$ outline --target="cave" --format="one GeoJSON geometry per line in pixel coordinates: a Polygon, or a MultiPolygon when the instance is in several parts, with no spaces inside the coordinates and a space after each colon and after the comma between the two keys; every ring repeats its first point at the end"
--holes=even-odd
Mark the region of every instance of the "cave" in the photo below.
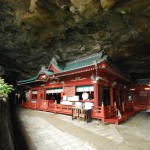
{"type": "MultiPolygon", "coordinates": [[[[15,108],[14,104],[15,96],[15,92],[23,91],[22,87],[17,87],[17,81],[32,77],[37,74],[41,67],[44,66],[48,67],[52,58],[55,58],[59,63],[64,64],[70,61],[104,51],[109,57],[110,62],[114,64],[120,70],[131,79],[133,84],[138,82],[140,78],[143,81],[150,78],[150,54],[149,50],[150,44],[150,0],[78,0],[23,0],[25,1],[17,0],[4,0],[0,2],[0,56],[0,77],[4,78],[6,82],[13,85],[15,90],[10,94],[7,108],[11,115],[4,121],[8,122],[8,128],[10,132],[14,132],[12,136],[13,138],[22,136],[19,130],[15,136],[15,133],[18,121],[15,114],[15,108]],[[11,127],[10,119],[12,123],[11,127]]],[[[15,140],[10,140],[11,145],[14,142],[15,147],[19,148],[22,144],[17,144],[15,140]]],[[[104,92],[108,95],[107,88],[104,92]]],[[[0,103],[0,107],[4,105],[0,103]]]]}

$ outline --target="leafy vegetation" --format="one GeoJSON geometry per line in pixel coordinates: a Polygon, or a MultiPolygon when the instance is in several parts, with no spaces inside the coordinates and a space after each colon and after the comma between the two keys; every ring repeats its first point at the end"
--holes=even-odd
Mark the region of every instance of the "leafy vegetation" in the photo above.
{"type": "Polygon", "coordinates": [[[3,80],[0,76],[0,97],[4,98],[8,96],[9,93],[13,90],[13,86],[11,85],[7,85],[9,84],[5,83],[4,78],[3,80]]]}

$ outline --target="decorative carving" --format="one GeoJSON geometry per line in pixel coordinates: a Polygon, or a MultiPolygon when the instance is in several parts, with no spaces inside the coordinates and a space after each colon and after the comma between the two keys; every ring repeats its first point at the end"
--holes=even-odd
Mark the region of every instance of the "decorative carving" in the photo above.
{"type": "Polygon", "coordinates": [[[46,80],[47,78],[47,76],[46,75],[42,75],[41,78],[41,80],[46,80]]]}
{"type": "Polygon", "coordinates": [[[41,65],[41,70],[39,71],[43,71],[47,70],[44,64],[42,67],[41,65]]]}
{"type": "Polygon", "coordinates": [[[56,58],[52,58],[51,63],[52,64],[57,66],[58,64],[56,58]]]}

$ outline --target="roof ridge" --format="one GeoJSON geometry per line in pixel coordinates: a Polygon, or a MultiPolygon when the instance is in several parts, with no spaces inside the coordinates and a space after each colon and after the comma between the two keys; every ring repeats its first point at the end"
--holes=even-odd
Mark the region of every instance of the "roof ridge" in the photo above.
{"type": "Polygon", "coordinates": [[[100,55],[101,58],[103,54],[102,50],[101,52],[93,54],[89,56],[85,56],[81,58],[76,59],[72,61],[67,62],[66,65],[68,65],[73,64],[73,63],[82,61],[87,59],[90,58],[97,57],[95,56],[100,55]]]}

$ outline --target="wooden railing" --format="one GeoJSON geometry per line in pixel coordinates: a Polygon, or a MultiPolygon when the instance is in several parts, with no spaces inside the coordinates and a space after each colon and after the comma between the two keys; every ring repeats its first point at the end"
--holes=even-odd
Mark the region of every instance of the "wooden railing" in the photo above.
{"type": "Polygon", "coordinates": [[[22,102],[22,107],[26,108],[30,108],[31,104],[31,102],[29,101],[25,102],[22,102]]]}
{"type": "Polygon", "coordinates": [[[72,105],[68,105],[58,104],[54,104],[55,107],[54,110],[55,113],[70,114],[71,116],[72,112],[72,105]]]}
{"type": "Polygon", "coordinates": [[[107,119],[109,118],[116,117],[116,106],[108,106],[104,107],[104,118],[108,118],[107,119]]]}
{"type": "Polygon", "coordinates": [[[35,109],[37,108],[37,101],[30,101],[30,107],[28,108],[35,109]]]}
{"type": "Polygon", "coordinates": [[[104,111],[101,109],[104,109],[100,106],[94,106],[92,110],[91,116],[93,117],[91,118],[100,118],[104,116],[104,111]]]}
{"type": "Polygon", "coordinates": [[[114,117],[116,117],[116,106],[104,106],[106,107],[102,106],[97,106],[99,107],[93,107],[92,112],[92,118],[102,119],[100,120],[104,121],[106,119],[114,117]]]}
{"type": "Polygon", "coordinates": [[[39,101],[37,101],[37,105],[36,109],[39,110],[40,110],[41,104],[41,102],[39,101]]]}
{"type": "Polygon", "coordinates": [[[148,105],[148,102],[146,101],[134,101],[134,105],[137,106],[139,105],[146,106],[148,105]]]}
{"type": "Polygon", "coordinates": [[[66,114],[72,114],[72,105],[63,105],[62,108],[63,112],[66,114]]]}
{"type": "Polygon", "coordinates": [[[57,113],[61,113],[62,111],[62,105],[60,104],[55,104],[54,107],[55,105],[54,112],[57,113]]]}
{"type": "Polygon", "coordinates": [[[146,110],[150,108],[150,104],[147,103],[149,102],[142,101],[144,102],[140,101],[134,101],[134,109],[139,111],[142,110],[146,110]]]}
{"type": "Polygon", "coordinates": [[[33,101],[22,102],[22,107],[27,108],[40,110],[52,112],[56,113],[71,114],[72,112],[72,105],[70,105],[56,104],[55,105],[54,100],[39,100],[41,101],[31,102],[33,101]]]}
{"type": "MultiPolygon", "coordinates": [[[[122,109],[120,109],[121,111],[118,110],[116,104],[115,106],[115,102],[113,106],[94,106],[91,111],[91,118],[96,118],[102,120],[102,122],[107,122],[114,123],[118,124],[120,121],[125,120],[129,117],[137,111],[135,110],[145,110],[145,109],[147,105],[143,104],[144,105],[140,104],[140,106],[138,103],[131,101],[126,101],[122,103],[122,109]],[[118,115],[118,111],[121,117],[117,116],[118,115]]],[[[73,105],[55,104],[54,101],[48,100],[39,100],[41,101],[33,102],[34,103],[30,102],[32,101],[22,102],[22,107],[41,110],[52,112],[56,114],[58,113],[71,115],[72,113],[72,109],[73,105]]]]}
{"type": "Polygon", "coordinates": [[[123,113],[125,113],[134,111],[134,105],[133,101],[126,101],[122,103],[122,109],[123,113]]]}
{"type": "Polygon", "coordinates": [[[48,107],[46,111],[53,112],[54,112],[55,108],[55,104],[54,103],[50,103],[49,102],[48,107]]]}

